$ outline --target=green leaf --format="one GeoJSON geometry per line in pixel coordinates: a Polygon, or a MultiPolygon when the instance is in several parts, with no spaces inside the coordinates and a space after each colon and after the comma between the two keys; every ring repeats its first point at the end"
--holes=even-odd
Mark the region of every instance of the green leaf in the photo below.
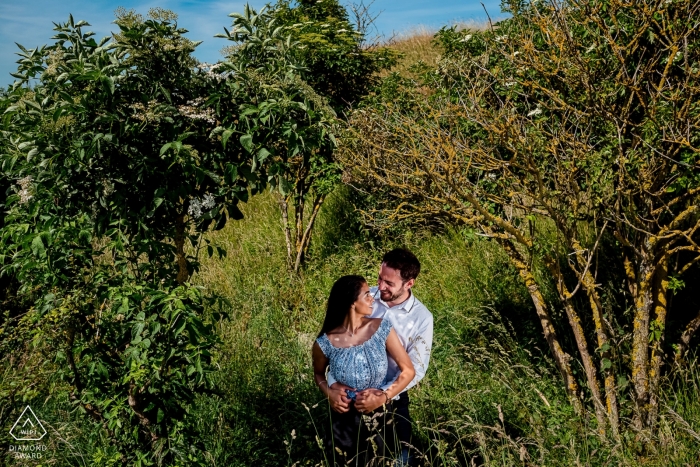
{"type": "Polygon", "coordinates": [[[266,149],[265,148],[261,148],[258,152],[258,156],[257,157],[259,162],[263,162],[271,153],[266,149]]]}
{"type": "Polygon", "coordinates": [[[33,253],[36,257],[43,258],[45,255],[45,247],[41,238],[41,235],[37,235],[34,239],[31,244],[31,249],[33,253]]]}
{"type": "Polygon", "coordinates": [[[234,130],[230,129],[228,129],[224,131],[222,135],[222,143],[224,148],[226,148],[227,141],[234,132],[234,130]]]}
{"type": "Polygon", "coordinates": [[[230,184],[235,182],[238,176],[238,167],[235,165],[227,162],[224,173],[225,175],[225,181],[230,184]]]}
{"type": "Polygon", "coordinates": [[[253,153],[253,139],[252,135],[248,134],[246,134],[241,136],[240,140],[241,144],[249,153],[253,153]]]}
{"type": "Polygon", "coordinates": [[[172,146],[173,143],[167,143],[163,145],[160,151],[160,156],[164,155],[172,146]]]}

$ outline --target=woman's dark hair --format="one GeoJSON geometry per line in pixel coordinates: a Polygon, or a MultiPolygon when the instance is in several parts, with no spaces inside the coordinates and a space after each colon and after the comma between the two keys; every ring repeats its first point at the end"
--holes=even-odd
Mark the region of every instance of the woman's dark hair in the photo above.
{"type": "Polygon", "coordinates": [[[323,325],[318,337],[342,325],[345,318],[349,312],[352,305],[358,298],[363,285],[367,283],[364,277],[357,275],[347,275],[339,278],[334,284],[331,289],[327,304],[326,314],[323,325]]]}

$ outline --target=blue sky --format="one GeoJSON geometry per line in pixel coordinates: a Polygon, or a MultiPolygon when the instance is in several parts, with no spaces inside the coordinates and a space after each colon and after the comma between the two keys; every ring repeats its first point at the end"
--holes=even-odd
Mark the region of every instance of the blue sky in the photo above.
{"type": "MultiPolygon", "coordinates": [[[[51,43],[53,22],[65,22],[71,12],[76,20],[85,19],[99,38],[106,36],[113,30],[114,10],[120,6],[133,9],[145,15],[149,8],[157,6],[173,10],[179,15],[178,24],[190,31],[188,35],[189,39],[205,41],[197,48],[196,56],[200,61],[215,62],[220,58],[219,51],[226,44],[224,40],[213,38],[214,34],[223,32],[223,26],[230,26],[229,12],[242,12],[245,1],[187,0],[148,0],[140,2],[131,0],[0,0],[0,86],[5,86],[15,80],[8,74],[16,69],[16,42],[28,48],[51,43]]],[[[375,0],[372,9],[381,13],[376,22],[379,32],[387,36],[408,31],[418,26],[423,26],[436,29],[443,25],[461,21],[482,21],[486,18],[480,0],[443,0],[439,2],[423,0],[375,0]]],[[[483,2],[492,18],[501,17],[499,0],[484,0],[483,2]]],[[[259,0],[251,0],[250,4],[257,9],[269,2],[259,0]]]]}

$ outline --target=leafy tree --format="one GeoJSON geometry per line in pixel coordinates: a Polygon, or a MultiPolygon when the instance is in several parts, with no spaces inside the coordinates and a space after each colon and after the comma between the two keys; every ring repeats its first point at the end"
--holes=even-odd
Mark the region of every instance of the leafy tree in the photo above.
{"type": "MultiPolygon", "coordinates": [[[[579,406],[579,383],[571,367],[572,357],[562,344],[556,328],[567,329],[573,337],[601,432],[608,426],[617,435],[620,420],[618,411],[628,380],[634,385],[634,427],[654,427],[658,413],[660,376],[664,358],[667,314],[671,311],[671,277],[677,286],[699,260],[698,237],[698,108],[698,4],[688,1],[657,4],[586,1],[566,3],[509,4],[513,17],[486,32],[443,30],[437,37],[447,52],[438,69],[426,76],[426,83],[435,89],[433,99],[409,113],[394,110],[357,112],[352,122],[356,142],[348,151],[349,177],[372,190],[383,190],[386,201],[367,215],[379,224],[390,220],[439,218],[448,223],[465,224],[502,244],[529,291],[546,339],[575,406],[579,406]],[[601,283],[601,276],[612,282],[615,268],[625,272],[628,292],[615,304],[601,283]],[[559,323],[543,291],[552,283],[567,322],[559,323]],[[626,304],[632,307],[631,331],[627,326],[626,304]]],[[[680,346],[686,345],[700,323],[696,317],[681,334],[680,346]]]]}
{"type": "Polygon", "coordinates": [[[103,429],[113,445],[97,449],[95,463],[116,456],[122,462],[144,465],[152,461],[190,465],[203,460],[188,418],[188,408],[195,395],[208,390],[212,351],[218,342],[212,325],[220,315],[203,311],[219,302],[187,281],[197,269],[200,251],[215,252],[201,234],[209,228],[222,228],[229,218],[242,218],[237,204],[263,188],[280,173],[279,160],[265,161],[274,151],[296,139],[329,138],[319,107],[306,96],[315,96],[304,83],[288,73],[283,48],[272,49],[253,71],[242,56],[217,66],[198,63],[191,55],[197,44],[185,38],[173,12],[153,8],[147,18],[123,9],[117,11],[118,34],[98,42],[83,30],[86,21],[57,24],[54,45],[30,50],[22,48],[20,64],[3,118],[3,175],[13,182],[13,193],[7,198],[8,220],[0,232],[4,275],[17,278],[21,284],[17,294],[32,303],[29,313],[9,319],[1,335],[4,349],[23,349],[31,354],[33,341],[52,362],[53,380],[67,388],[71,401],[103,429]]]}
{"type": "MultiPolygon", "coordinates": [[[[233,14],[234,20],[231,32],[221,36],[245,46],[233,46],[226,52],[230,59],[256,69],[280,48],[286,49],[286,60],[292,65],[285,70],[289,78],[307,83],[306,100],[314,100],[317,108],[324,108],[324,127],[337,126],[341,121],[332,122],[336,115],[342,119],[348,109],[357,104],[362,96],[367,95],[377,82],[378,72],[392,65],[395,57],[388,49],[363,46],[364,35],[355,30],[344,7],[336,0],[290,2],[282,0],[269,9],[257,13],[247,7],[243,15],[233,14]],[[256,39],[266,28],[274,33],[270,36],[278,40],[267,44],[256,39]],[[287,40],[286,45],[278,42],[280,38],[287,40]]],[[[315,219],[326,197],[338,182],[340,170],[334,159],[335,139],[323,133],[310,137],[306,129],[307,135],[290,136],[284,135],[287,141],[286,147],[275,154],[281,162],[279,166],[279,203],[283,220],[289,267],[298,272],[308,251],[315,219]]],[[[313,129],[318,117],[310,110],[305,125],[313,129]]],[[[303,120],[296,118],[294,123],[299,126],[303,120]]]]}

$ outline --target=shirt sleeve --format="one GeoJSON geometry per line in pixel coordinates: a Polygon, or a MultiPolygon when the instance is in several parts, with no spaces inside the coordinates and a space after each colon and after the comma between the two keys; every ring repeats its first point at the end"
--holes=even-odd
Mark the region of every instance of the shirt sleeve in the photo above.
{"type": "MultiPolygon", "coordinates": [[[[430,314],[419,326],[415,334],[409,338],[406,349],[414,367],[415,375],[413,379],[403,391],[406,391],[413,387],[425,376],[429,363],[432,346],[433,330],[433,318],[430,314]]],[[[387,390],[399,375],[386,382],[380,389],[387,390]]]]}
{"type": "Polygon", "coordinates": [[[415,336],[410,339],[407,352],[414,366],[415,372],[415,377],[407,387],[406,390],[410,389],[418,383],[425,375],[427,371],[429,363],[432,346],[433,334],[433,318],[431,315],[423,322],[415,336]]]}
{"type": "Polygon", "coordinates": [[[329,388],[335,383],[337,382],[337,381],[329,367],[327,372],[326,374],[327,384],[329,388]]]}

